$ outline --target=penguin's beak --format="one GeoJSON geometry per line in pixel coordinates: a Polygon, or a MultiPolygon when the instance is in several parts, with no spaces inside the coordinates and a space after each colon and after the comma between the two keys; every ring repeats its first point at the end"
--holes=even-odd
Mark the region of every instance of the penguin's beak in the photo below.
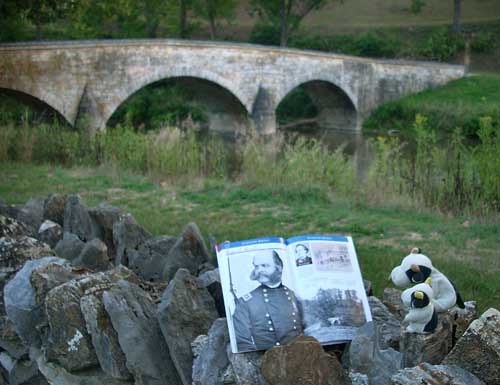
{"type": "Polygon", "coordinates": [[[424,298],[424,293],[421,291],[415,291],[414,293],[414,297],[420,300],[423,300],[424,298]]]}
{"type": "Polygon", "coordinates": [[[411,266],[411,270],[415,273],[419,273],[421,271],[419,266],[415,264],[412,264],[411,266]]]}

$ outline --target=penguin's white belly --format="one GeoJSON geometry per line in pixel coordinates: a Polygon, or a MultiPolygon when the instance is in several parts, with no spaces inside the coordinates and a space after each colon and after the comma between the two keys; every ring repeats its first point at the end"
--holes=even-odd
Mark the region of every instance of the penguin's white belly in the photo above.
{"type": "Polygon", "coordinates": [[[406,330],[410,332],[417,332],[422,333],[429,322],[432,318],[434,310],[434,306],[430,304],[424,308],[411,308],[408,313],[403,322],[408,322],[409,323],[406,330]]]}

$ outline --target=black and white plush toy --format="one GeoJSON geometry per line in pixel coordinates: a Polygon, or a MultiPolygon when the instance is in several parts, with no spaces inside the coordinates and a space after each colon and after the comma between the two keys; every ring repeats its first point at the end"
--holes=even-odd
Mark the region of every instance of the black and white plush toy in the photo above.
{"type": "MultiPolygon", "coordinates": [[[[414,248],[409,255],[404,258],[400,266],[395,267],[391,273],[391,278],[394,284],[401,287],[410,285],[423,283],[427,278],[431,278],[434,297],[434,307],[437,312],[444,312],[456,305],[463,309],[465,306],[461,297],[450,280],[443,274],[433,267],[431,260],[426,256],[420,252],[420,249],[414,248]]],[[[411,303],[411,290],[409,289],[404,291],[401,297],[404,304],[409,308],[411,303]]]]}
{"type": "Polygon", "coordinates": [[[434,332],[438,323],[438,319],[433,300],[433,290],[430,284],[432,279],[427,279],[425,283],[418,284],[407,290],[411,299],[410,302],[410,308],[408,313],[402,323],[408,323],[406,330],[410,332],[434,332]]]}

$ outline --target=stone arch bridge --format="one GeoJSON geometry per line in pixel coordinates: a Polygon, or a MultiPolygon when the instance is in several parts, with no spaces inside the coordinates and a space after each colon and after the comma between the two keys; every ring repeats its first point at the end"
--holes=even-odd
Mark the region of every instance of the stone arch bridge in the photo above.
{"type": "Polygon", "coordinates": [[[74,126],[83,121],[93,131],[105,128],[106,123],[116,109],[133,94],[145,86],[163,79],[174,78],[192,88],[197,98],[208,112],[210,128],[231,132],[252,127],[260,134],[270,134],[276,132],[276,110],[281,101],[297,87],[303,85],[318,108],[320,124],[326,127],[357,129],[370,112],[383,103],[405,95],[443,84],[453,79],[464,76],[465,71],[463,66],[422,62],[409,62],[371,59],[299,50],[274,48],[245,44],[168,40],[112,40],[106,41],[88,41],[0,44],[0,89],[30,96],[49,105],[74,126]]]}

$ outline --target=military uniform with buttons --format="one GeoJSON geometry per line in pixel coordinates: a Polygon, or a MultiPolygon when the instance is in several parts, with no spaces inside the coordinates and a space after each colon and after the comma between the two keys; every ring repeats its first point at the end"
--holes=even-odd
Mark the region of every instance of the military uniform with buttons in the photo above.
{"type": "Polygon", "coordinates": [[[293,291],[281,284],[277,288],[272,288],[262,285],[238,299],[233,317],[233,321],[238,349],[239,352],[257,350],[263,350],[286,343],[302,333],[301,315],[298,302],[293,291]]]}

